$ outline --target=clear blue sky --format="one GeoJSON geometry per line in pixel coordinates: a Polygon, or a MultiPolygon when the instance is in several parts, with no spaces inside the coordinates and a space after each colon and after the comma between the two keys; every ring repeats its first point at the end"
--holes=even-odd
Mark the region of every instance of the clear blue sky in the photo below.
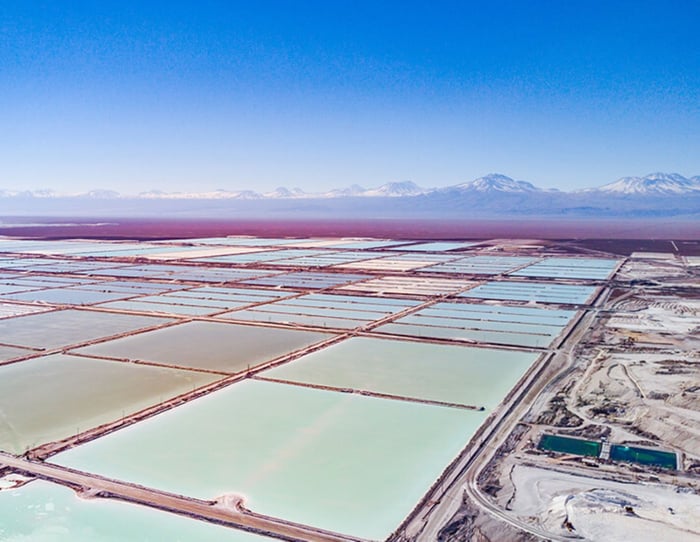
{"type": "Polygon", "coordinates": [[[71,192],[103,187],[130,194],[145,190],[272,189],[283,184],[312,191],[352,185],[375,186],[389,181],[410,180],[424,186],[443,186],[467,181],[490,172],[499,172],[543,186],[567,189],[603,184],[624,175],[642,175],[655,171],[700,175],[700,1],[425,1],[211,1],[3,1],[0,6],[0,189],[51,189],[71,192]]]}

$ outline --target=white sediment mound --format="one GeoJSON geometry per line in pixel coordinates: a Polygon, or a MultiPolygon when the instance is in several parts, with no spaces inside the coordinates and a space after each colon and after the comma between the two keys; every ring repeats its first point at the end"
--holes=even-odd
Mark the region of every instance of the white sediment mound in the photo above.
{"type": "Polygon", "coordinates": [[[669,540],[676,542],[697,542],[700,538],[700,496],[660,484],[626,484],[576,476],[532,467],[516,466],[511,477],[517,490],[512,503],[512,511],[552,533],[577,535],[588,541],[613,542],[617,541],[654,542],[669,540]]]}

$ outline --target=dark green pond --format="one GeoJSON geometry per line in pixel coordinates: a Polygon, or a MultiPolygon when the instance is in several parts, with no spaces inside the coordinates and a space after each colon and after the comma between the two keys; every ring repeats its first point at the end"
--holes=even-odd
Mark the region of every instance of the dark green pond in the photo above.
{"type": "Polygon", "coordinates": [[[653,465],[670,469],[677,469],[677,463],[676,454],[671,452],[619,445],[611,445],[610,458],[615,461],[623,461],[637,463],[644,465],[653,465]]]}
{"type": "Polygon", "coordinates": [[[598,457],[602,446],[599,442],[567,437],[544,434],[539,443],[538,447],[543,450],[586,456],[598,457]]]}

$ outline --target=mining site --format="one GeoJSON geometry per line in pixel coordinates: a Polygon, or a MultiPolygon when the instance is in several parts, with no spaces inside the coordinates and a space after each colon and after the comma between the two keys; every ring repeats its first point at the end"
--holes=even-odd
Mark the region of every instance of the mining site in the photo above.
{"type": "Polygon", "coordinates": [[[313,541],[692,540],[700,539],[700,373],[700,251],[694,242],[579,241],[504,238],[470,239],[226,235],[151,239],[39,238],[24,234],[0,238],[0,540],[211,540],[255,542],[270,539],[313,541]]]}

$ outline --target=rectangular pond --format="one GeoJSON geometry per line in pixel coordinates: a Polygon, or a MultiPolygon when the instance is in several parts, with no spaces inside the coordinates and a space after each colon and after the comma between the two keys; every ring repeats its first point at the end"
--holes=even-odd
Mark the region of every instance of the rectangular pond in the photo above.
{"type": "Polygon", "coordinates": [[[29,349],[9,346],[0,345],[0,362],[2,362],[21,357],[32,354],[36,351],[34,351],[29,349]]]}
{"type": "Polygon", "coordinates": [[[322,289],[337,286],[364,279],[371,278],[371,276],[355,274],[303,272],[294,272],[244,281],[244,283],[256,286],[265,286],[291,288],[314,289],[322,289]]]}
{"type": "Polygon", "coordinates": [[[619,262],[618,260],[598,258],[560,258],[550,257],[512,273],[515,276],[540,277],[565,278],[572,278],[598,280],[604,280],[608,278],[619,262]]]}
{"type": "Polygon", "coordinates": [[[133,300],[131,301],[118,301],[103,303],[98,306],[100,308],[141,313],[144,312],[178,317],[195,316],[206,316],[221,311],[222,309],[209,306],[163,303],[133,300]]]}
{"type": "Polygon", "coordinates": [[[369,391],[426,400],[445,402],[494,409],[537,358],[538,354],[461,346],[441,345],[369,338],[352,338],[264,372],[259,376],[311,384],[369,391]]]}
{"type": "Polygon", "coordinates": [[[0,366],[0,449],[13,454],[20,454],[41,444],[65,438],[156,404],[163,400],[192,390],[220,378],[215,375],[157,367],[91,359],[64,355],[53,355],[0,366]]]}
{"type": "Polygon", "coordinates": [[[233,542],[271,542],[269,538],[184,517],[155,509],[114,500],[80,498],[71,489],[37,479],[22,487],[0,491],[0,540],[11,542],[154,542],[162,541],[233,542]]]}
{"type": "Polygon", "coordinates": [[[484,331],[466,328],[430,327],[422,325],[415,325],[399,323],[388,323],[377,328],[372,332],[419,338],[454,340],[469,343],[480,343],[531,348],[544,348],[550,345],[554,337],[548,334],[530,334],[507,331],[484,331]]]}
{"type": "Polygon", "coordinates": [[[246,380],[150,419],[55,456],[51,462],[176,493],[207,499],[230,493],[242,494],[251,511],[372,540],[384,540],[401,522],[483,422],[486,413],[410,403],[252,380],[246,380]]]}
{"type": "Polygon", "coordinates": [[[417,302],[391,299],[386,299],[384,303],[375,303],[372,298],[353,296],[311,294],[308,295],[280,301],[241,311],[235,311],[222,314],[217,317],[225,319],[248,321],[273,322],[284,324],[292,324],[323,327],[333,329],[352,329],[389,316],[410,306],[417,302]]]}
{"type": "Polygon", "coordinates": [[[558,336],[574,315],[576,311],[555,310],[539,308],[448,303],[437,303],[429,307],[376,328],[374,332],[418,337],[456,340],[528,347],[546,347],[558,336]]]}
{"type": "Polygon", "coordinates": [[[459,297],[518,301],[567,304],[586,304],[595,291],[595,287],[563,284],[520,282],[490,282],[483,285],[478,286],[466,292],[459,294],[459,297]]]}
{"type": "Polygon", "coordinates": [[[10,345],[44,349],[51,349],[75,344],[168,323],[168,319],[145,316],[126,315],[84,310],[67,309],[0,320],[0,342],[10,345]]]}
{"type": "Polygon", "coordinates": [[[602,446],[599,441],[593,441],[570,437],[547,434],[543,434],[537,447],[543,450],[576,455],[594,457],[599,457],[602,446]]]}
{"type": "Polygon", "coordinates": [[[430,272],[491,275],[504,273],[535,261],[535,258],[526,257],[492,256],[477,255],[459,259],[425,268],[423,271],[430,272]]]}
{"type": "Polygon", "coordinates": [[[216,371],[224,373],[236,373],[332,337],[326,333],[214,322],[190,322],[142,334],[126,337],[76,350],[83,354],[137,360],[189,368],[216,371]]]}
{"type": "Polygon", "coordinates": [[[30,292],[8,294],[4,297],[8,299],[56,304],[63,305],[90,305],[134,296],[138,295],[138,292],[125,293],[88,290],[77,288],[54,288],[52,289],[35,290],[30,292]]]}
{"type": "Polygon", "coordinates": [[[617,461],[630,462],[648,466],[655,466],[675,470],[677,467],[677,457],[675,453],[661,450],[622,445],[612,445],[610,452],[610,460],[617,461]]]}
{"type": "Polygon", "coordinates": [[[425,242],[412,245],[405,245],[397,248],[397,250],[407,251],[430,252],[442,252],[467,248],[476,244],[472,242],[448,242],[436,241],[434,242],[425,242]]]}

